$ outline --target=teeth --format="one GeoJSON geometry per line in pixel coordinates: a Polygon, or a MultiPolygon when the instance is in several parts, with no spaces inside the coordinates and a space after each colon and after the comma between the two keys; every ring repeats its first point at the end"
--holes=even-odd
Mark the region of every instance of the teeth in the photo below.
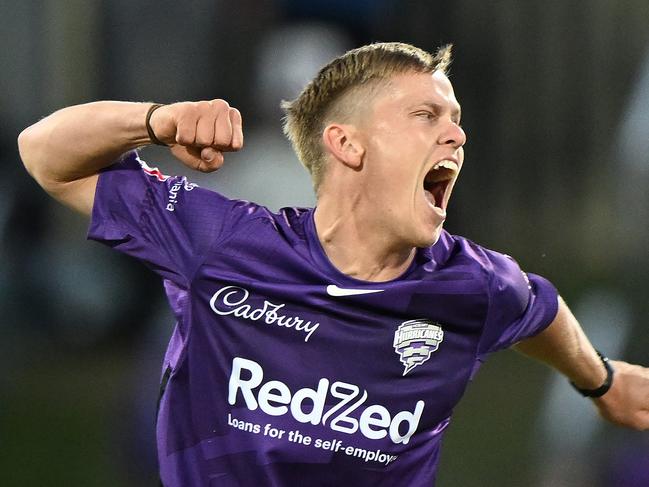
{"type": "Polygon", "coordinates": [[[438,170],[441,168],[445,168],[453,171],[454,173],[457,169],[457,165],[453,161],[447,160],[443,160],[439,162],[433,167],[433,170],[438,170]]]}
{"type": "Polygon", "coordinates": [[[432,183],[451,179],[458,173],[458,168],[455,162],[448,160],[442,160],[434,165],[428,173],[425,178],[425,183],[432,183]]]}

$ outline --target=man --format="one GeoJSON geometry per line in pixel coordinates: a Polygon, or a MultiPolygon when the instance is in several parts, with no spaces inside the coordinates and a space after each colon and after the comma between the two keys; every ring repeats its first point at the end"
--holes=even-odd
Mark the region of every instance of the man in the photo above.
{"type": "Polygon", "coordinates": [[[18,139],[22,157],[28,172],[57,200],[92,217],[88,236],[144,261],[164,278],[166,292],[178,321],[167,352],[158,420],[158,446],[162,481],[166,486],[215,485],[431,485],[434,481],[442,434],[470,378],[490,353],[512,346],[557,368],[612,422],[639,429],[649,428],[649,370],[600,357],[550,283],[539,276],[524,274],[512,259],[442,230],[450,195],[463,163],[464,132],[460,126],[460,108],[446,73],[451,49],[442,47],[435,56],[403,43],[369,45],[349,52],[327,65],[295,100],[286,104],[286,131],[299,157],[312,175],[318,203],[316,210],[288,208],[276,214],[250,202],[230,200],[148,167],[132,149],[154,142],[168,146],[174,155],[193,170],[212,171],[221,167],[224,152],[241,149],[243,142],[241,114],[222,100],[166,105],[102,102],[62,109],[25,130],[18,139]]]}

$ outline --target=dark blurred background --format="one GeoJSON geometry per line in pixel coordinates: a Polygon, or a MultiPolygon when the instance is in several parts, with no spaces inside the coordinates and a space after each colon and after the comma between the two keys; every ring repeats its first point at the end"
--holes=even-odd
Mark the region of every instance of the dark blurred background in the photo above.
{"type": "MultiPolygon", "coordinates": [[[[50,201],[24,171],[17,155],[16,138],[21,129],[60,107],[100,99],[168,102],[223,97],[243,112],[247,148],[227,158],[226,167],[214,175],[189,174],[190,179],[234,197],[254,200],[273,207],[314,204],[309,179],[281,135],[279,101],[293,96],[321,65],[347,49],[373,41],[406,41],[429,50],[451,41],[456,46],[451,78],[464,113],[463,124],[468,135],[466,163],[449,212],[448,229],[515,257],[526,270],[547,276],[559,287],[598,348],[613,356],[649,365],[649,303],[645,291],[649,273],[649,7],[647,0],[413,1],[379,0],[190,0],[183,2],[164,0],[30,0],[0,3],[0,317],[0,486],[133,486],[156,485],[154,419],[161,360],[173,324],[158,279],[135,262],[84,240],[87,221],[50,201]]],[[[597,418],[589,402],[577,396],[563,379],[511,351],[495,355],[472,383],[445,440],[439,477],[439,486],[561,486],[649,486],[649,435],[608,427],[597,418]]],[[[143,158],[169,172],[181,171],[161,148],[146,148],[143,158]]]]}

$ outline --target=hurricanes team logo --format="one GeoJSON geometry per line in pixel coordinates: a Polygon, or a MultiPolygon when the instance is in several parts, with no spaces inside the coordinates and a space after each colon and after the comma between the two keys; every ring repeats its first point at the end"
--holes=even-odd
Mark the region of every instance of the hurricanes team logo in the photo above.
{"type": "Polygon", "coordinates": [[[434,323],[428,320],[419,319],[403,322],[395,332],[393,345],[396,353],[398,353],[401,361],[405,367],[403,375],[405,376],[410,370],[428,360],[433,352],[437,350],[444,337],[444,332],[438,323],[434,323]]]}

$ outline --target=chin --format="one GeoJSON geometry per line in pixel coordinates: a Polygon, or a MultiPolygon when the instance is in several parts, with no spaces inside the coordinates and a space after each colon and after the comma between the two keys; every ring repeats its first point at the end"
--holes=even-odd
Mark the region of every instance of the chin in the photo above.
{"type": "Polygon", "coordinates": [[[441,235],[442,231],[442,226],[440,225],[431,232],[429,231],[418,236],[417,240],[413,243],[415,247],[424,248],[430,247],[436,243],[439,239],[441,235]]]}

